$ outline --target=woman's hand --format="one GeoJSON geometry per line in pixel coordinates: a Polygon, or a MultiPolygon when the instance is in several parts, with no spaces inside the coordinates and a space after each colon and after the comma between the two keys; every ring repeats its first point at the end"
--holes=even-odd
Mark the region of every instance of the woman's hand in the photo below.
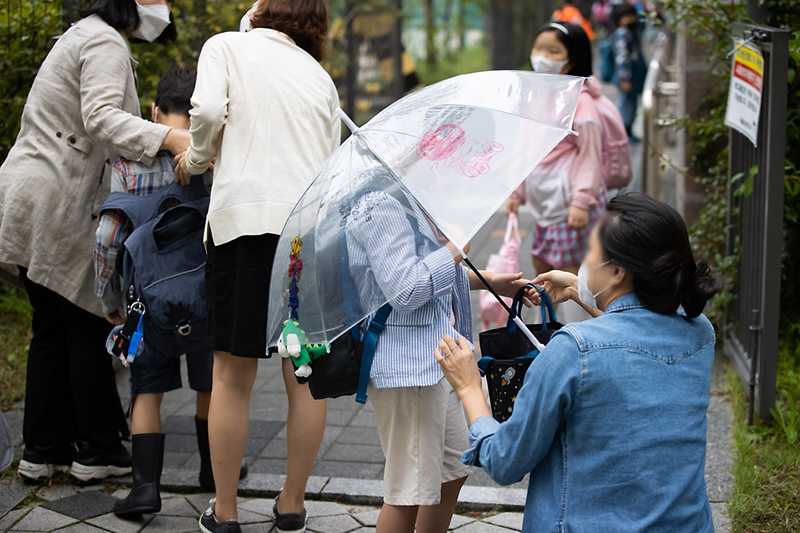
{"type": "Polygon", "coordinates": [[[169,130],[161,146],[161,150],[168,150],[171,154],[176,155],[184,153],[188,148],[192,139],[191,134],[187,131],[173,129],[169,130]]]}
{"type": "MultiPolygon", "coordinates": [[[[545,289],[554,304],[561,303],[571,299],[578,302],[578,289],[577,276],[567,271],[555,270],[551,270],[536,277],[532,283],[540,285],[545,289]]],[[[533,289],[527,293],[535,305],[541,305],[541,300],[537,291],[533,289]]]]}
{"type": "Polygon", "coordinates": [[[482,390],[480,373],[473,354],[466,339],[462,337],[458,338],[458,343],[450,336],[445,335],[439,342],[439,349],[435,350],[434,355],[440,366],[447,380],[459,396],[463,404],[468,418],[471,424],[474,420],[483,416],[492,416],[482,390]]]}
{"type": "Polygon", "coordinates": [[[519,208],[522,202],[518,198],[510,197],[507,203],[506,215],[507,217],[511,214],[518,214],[519,208]]]}
{"type": "Polygon", "coordinates": [[[456,392],[460,394],[462,390],[466,390],[471,387],[476,388],[482,393],[480,373],[473,354],[466,339],[460,336],[458,341],[446,334],[438,343],[439,349],[435,350],[434,355],[448,381],[456,392]]]}
{"type": "Polygon", "coordinates": [[[569,211],[568,220],[568,225],[570,229],[576,230],[580,230],[586,227],[589,221],[589,212],[586,210],[575,206],[571,206],[569,211]]]}
{"type": "Polygon", "coordinates": [[[191,175],[188,170],[186,160],[186,153],[184,152],[175,156],[174,163],[175,181],[179,182],[185,186],[189,184],[191,180],[191,175]]]}

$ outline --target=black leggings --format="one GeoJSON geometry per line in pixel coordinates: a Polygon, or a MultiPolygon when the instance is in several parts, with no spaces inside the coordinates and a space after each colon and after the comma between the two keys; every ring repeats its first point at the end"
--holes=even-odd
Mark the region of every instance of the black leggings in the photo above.
{"type": "Polygon", "coordinates": [[[111,357],[105,349],[105,341],[112,327],[104,318],[93,315],[52,291],[29,280],[26,269],[20,268],[21,276],[33,309],[33,335],[28,356],[23,439],[27,445],[44,445],[88,442],[97,447],[110,447],[119,443],[122,437],[128,434],[127,424],[119,399],[111,357]]]}

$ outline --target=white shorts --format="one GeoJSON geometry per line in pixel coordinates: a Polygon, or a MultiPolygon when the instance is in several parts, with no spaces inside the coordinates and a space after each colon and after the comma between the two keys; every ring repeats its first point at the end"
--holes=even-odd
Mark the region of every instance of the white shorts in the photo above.
{"type": "Polygon", "coordinates": [[[469,447],[468,427],[465,414],[458,396],[445,378],[433,386],[377,389],[370,385],[368,395],[374,407],[381,445],[386,459],[384,478],[384,502],[389,505],[404,506],[436,505],[440,503],[442,484],[469,476],[476,469],[460,463],[461,456],[469,447]]]}

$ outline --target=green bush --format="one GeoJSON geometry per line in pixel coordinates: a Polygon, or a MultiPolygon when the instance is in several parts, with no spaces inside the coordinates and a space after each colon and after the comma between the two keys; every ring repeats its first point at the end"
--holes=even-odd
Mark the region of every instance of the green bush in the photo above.
{"type": "Polygon", "coordinates": [[[39,67],[49,51],[55,36],[59,34],[60,10],[60,2],[51,1],[24,1],[0,0],[0,80],[0,163],[4,160],[15,140],[19,129],[23,107],[39,67]]]}
{"type": "MultiPolygon", "coordinates": [[[[726,234],[728,226],[728,189],[732,185],[735,194],[748,195],[752,188],[754,172],[729,178],[728,159],[728,128],[724,123],[730,72],[730,60],[727,56],[733,46],[730,31],[732,22],[748,20],[746,3],[711,0],[704,2],[692,2],[685,0],[668,0],[663,4],[673,21],[684,23],[688,36],[711,49],[708,59],[710,72],[718,81],[705,100],[702,113],[672,122],[677,126],[686,129],[689,141],[688,151],[690,174],[706,191],[705,205],[690,230],[693,246],[697,255],[706,259],[723,277],[726,289],[715,297],[708,309],[709,316],[721,333],[726,308],[732,297],[730,293],[739,257],[726,256],[726,234]]],[[[800,282],[794,274],[800,268],[800,152],[796,149],[800,141],[800,31],[792,31],[788,71],[787,126],[784,223],[787,237],[782,272],[781,331],[800,321],[800,306],[795,305],[800,293],[800,282]]],[[[800,18],[794,10],[795,0],[768,0],[771,15],[766,24],[784,28],[797,28],[800,18]]]]}
{"type": "Polygon", "coordinates": [[[0,323],[0,410],[6,410],[16,401],[23,397],[25,390],[25,375],[31,330],[32,309],[24,291],[0,279],[0,315],[2,319],[0,323]]]}

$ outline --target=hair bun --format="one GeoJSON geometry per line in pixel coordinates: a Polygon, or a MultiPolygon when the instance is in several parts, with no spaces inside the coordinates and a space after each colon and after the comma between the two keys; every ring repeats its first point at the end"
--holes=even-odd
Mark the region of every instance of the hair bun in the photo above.
{"type": "Polygon", "coordinates": [[[718,275],[710,269],[709,265],[704,261],[699,261],[695,264],[690,261],[687,261],[684,270],[691,268],[695,271],[688,275],[678,274],[681,284],[680,288],[682,296],[681,300],[681,304],[688,317],[695,318],[701,314],[708,300],[712,298],[720,289],[722,285],[718,275]]]}

